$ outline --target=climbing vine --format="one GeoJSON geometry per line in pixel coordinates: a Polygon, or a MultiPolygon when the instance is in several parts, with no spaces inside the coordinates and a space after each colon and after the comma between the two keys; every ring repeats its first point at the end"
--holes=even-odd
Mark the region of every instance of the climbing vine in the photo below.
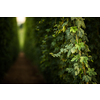
{"type": "MultiPolygon", "coordinates": [[[[62,48],[59,50],[61,51],[56,54],[50,53],[53,57],[60,57],[60,58],[63,62],[67,62],[66,66],[67,65],[71,62],[71,66],[67,67],[65,71],[67,71],[73,75],[73,81],[74,79],[75,81],[76,79],[75,84],[77,80],[80,84],[81,83],[87,83],[87,84],[92,82],[93,83],[95,82],[95,78],[96,72],[95,73],[94,68],[91,69],[88,63],[89,59],[90,60],[92,61],[91,57],[92,56],[88,55],[88,52],[90,51],[88,45],[86,45],[86,41],[88,41],[87,36],[86,38],[86,34],[82,28],[86,28],[85,27],[84,19],[82,18],[74,18],[72,17],[71,19],[72,23],[70,23],[70,19],[67,19],[67,21],[63,23],[62,24],[60,29],[58,28],[57,27],[58,31],[56,29],[56,34],[59,35],[62,31],[62,35],[65,31],[65,41],[64,48],[62,48]],[[66,58],[63,58],[62,54],[65,54],[66,56],[66,58]],[[71,24],[71,27],[68,25],[71,24]],[[78,79],[80,79],[79,80],[81,81],[78,81],[78,79]],[[68,60],[69,59],[71,60],[68,60]]],[[[53,36],[55,37],[55,33],[53,36]]],[[[60,26],[58,25],[57,25],[58,27],[60,26]]]]}
{"type": "MultiPolygon", "coordinates": [[[[29,48],[31,49],[26,50],[28,53],[28,50],[31,50],[31,54],[27,56],[31,56],[32,61],[33,60],[37,59],[39,69],[43,74],[48,83],[66,83],[79,84],[77,83],[84,84],[90,84],[97,83],[96,76],[97,74],[94,67],[91,65],[95,62],[92,61],[94,60],[93,55],[91,57],[91,52],[89,42],[88,35],[86,34],[86,30],[87,26],[85,24],[86,18],[78,17],[60,17],[62,18],[56,17],[52,18],[54,17],[48,18],[43,17],[39,18],[27,18],[27,20],[32,19],[35,21],[31,22],[30,26],[31,28],[26,32],[31,32],[30,37],[33,40],[29,42],[32,43],[32,45],[26,45],[26,48],[30,47],[29,48]],[[35,25],[32,27],[32,23],[35,25]],[[32,51],[32,47],[33,49],[35,51],[32,51]],[[31,55],[34,54],[34,57],[31,55]],[[33,45],[33,42],[34,43],[36,44],[33,45]]],[[[29,38],[29,37],[26,37],[26,41],[29,38]]],[[[88,34],[90,34],[89,31],[88,34]]],[[[29,41],[25,42],[28,43],[28,42],[29,41]]]]}

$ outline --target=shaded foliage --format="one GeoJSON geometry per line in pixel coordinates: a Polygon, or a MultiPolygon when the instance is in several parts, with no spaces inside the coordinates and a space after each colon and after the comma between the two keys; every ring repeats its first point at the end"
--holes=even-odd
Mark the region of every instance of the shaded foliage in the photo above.
{"type": "Polygon", "coordinates": [[[17,30],[17,25],[16,18],[14,17],[0,17],[0,81],[1,79],[4,74],[9,68],[13,62],[14,62],[19,51],[19,50],[18,46],[19,47],[17,30]]]}
{"type": "Polygon", "coordinates": [[[89,62],[91,63],[89,63],[92,68],[96,68],[95,69],[97,73],[96,77],[97,81],[97,83],[99,83],[100,85],[100,72],[99,74],[100,68],[100,53],[99,55],[100,47],[100,18],[98,17],[86,17],[85,20],[86,27],[85,31],[88,33],[87,36],[89,40],[88,44],[91,51],[91,55],[93,60],[93,63],[89,62]]]}
{"type": "Polygon", "coordinates": [[[66,17],[68,18],[60,17],[62,18],[56,17],[50,17],[52,18],[46,17],[48,18],[43,17],[40,18],[27,18],[26,23],[26,32],[25,51],[27,56],[38,64],[39,68],[43,74],[48,83],[69,83],[76,84],[81,83],[79,84],[92,83],[99,83],[99,55],[99,42],[98,45],[97,42],[99,41],[99,18],[92,18],[72,17],[66,17]],[[97,46],[98,47],[95,47],[96,45],[97,44],[97,46]]]}

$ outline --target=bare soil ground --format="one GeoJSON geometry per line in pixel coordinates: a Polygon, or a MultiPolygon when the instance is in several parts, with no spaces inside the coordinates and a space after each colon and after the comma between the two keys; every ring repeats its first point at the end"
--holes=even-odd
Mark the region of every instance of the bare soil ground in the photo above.
{"type": "Polygon", "coordinates": [[[46,82],[36,66],[33,66],[31,62],[26,58],[23,52],[21,52],[18,57],[17,61],[15,62],[13,66],[11,66],[11,67],[8,72],[9,73],[6,73],[1,83],[4,84],[45,84],[46,82]]]}

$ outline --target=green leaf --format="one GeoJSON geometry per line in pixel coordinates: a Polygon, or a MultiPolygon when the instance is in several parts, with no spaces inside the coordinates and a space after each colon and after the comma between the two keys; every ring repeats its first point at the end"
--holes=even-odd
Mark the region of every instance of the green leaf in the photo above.
{"type": "Polygon", "coordinates": [[[76,19],[76,17],[71,17],[71,19],[72,21],[76,19]]]}
{"type": "Polygon", "coordinates": [[[54,45],[57,43],[53,42],[51,44],[52,46],[56,46],[54,45]]]}
{"type": "Polygon", "coordinates": [[[50,29],[46,29],[47,32],[50,32],[50,29]]]}
{"type": "MultiPolygon", "coordinates": [[[[78,63],[74,63],[74,69],[78,76],[79,72],[80,72],[78,63]]],[[[75,75],[76,75],[76,74],[75,73],[75,75]]]]}
{"type": "Polygon", "coordinates": [[[88,61],[88,57],[84,56],[81,56],[80,58],[80,62],[83,63],[83,61],[86,65],[88,61]]]}
{"type": "Polygon", "coordinates": [[[78,36],[82,38],[84,34],[84,31],[81,27],[80,30],[78,32],[78,36]]]}
{"type": "Polygon", "coordinates": [[[53,56],[55,55],[53,53],[48,53],[53,56]]]}
{"type": "Polygon", "coordinates": [[[88,82],[91,81],[91,77],[87,75],[84,75],[82,79],[82,81],[88,82]]]}
{"type": "Polygon", "coordinates": [[[81,25],[84,29],[85,27],[86,29],[85,24],[83,20],[83,18],[77,18],[76,22],[76,26],[77,24],[78,28],[81,28],[81,25]]]}
{"type": "Polygon", "coordinates": [[[85,28],[86,28],[84,21],[82,21],[82,27],[85,28]]]}
{"type": "Polygon", "coordinates": [[[63,26],[63,32],[67,31],[66,30],[65,26],[63,26]]]}
{"type": "Polygon", "coordinates": [[[69,50],[73,47],[73,44],[69,44],[69,45],[64,46],[69,50]]]}
{"type": "Polygon", "coordinates": [[[63,48],[62,49],[61,47],[60,52],[63,52],[63,48]]]}
{"type": "Polygon", "coordinates": [[[77,26],[73,26],[75,27],[70,27],[70,32],[76,33],[77,29],[78,31],[77,26]]]}
{"type": "Polygon", "coordinates": [[[67,71],[70,73],[74,71],[74,69],[72,68],[66,68],[66,72],[67,71]]]}
{"type": "Polygon", "coordinates": [[[78,75],[78,71],[75,71],[75,76],[77,76],[78,75]]]}
{"type": "Polygon", "coordinates": [[[64,49],[63,52],[65,53],[69,50],[64,49]]]}
{"type": "Polygon", "coordinates": [[[74,63],[74,66],[78,66],[78,63],[74,63]]]}
{"type": "Polygon", "coordinates": [[[78,18],[76,21],[76,25],[78,26],[79,29],[81,26],[81,22],[78,18]]]}
{"type": "Polygon", "coordinates": [[[71,62],[75,61],[77,58],[75,57],[73,58],[72,58],[71,62]]]}
{"type": "Polygon", "coordinates": [[[72,42],[74,44],[75,43],[75,39],[73,38],[69,41],[72,42]]]}
{"type": "Polygon", "coordinates": [[[55,33],[54,35],[51,36],[55,37],[55,33]]]}
{"type": "Polygon", "coordinates": [[[71,50],[72,53],[75,53],[76,51],[76,47],[73,47],[71,50]]]}
{"type": "Polygon", "coordinates": [[[84,31],[81,27],[80,30],[81,32],[84,36],[84,31]]]}
{"type": "Polygon", "coordinates": [[[71,62],[75,61],[79,61],[78,60],[80,57],[80,55],[76,55],[76,56],[72,58],[71,62]]]}
{"type": "Polygon", "coordinates": [[[75,44],[75,47],[79,49],[77,50],[80,50],[80,46],[77,44],[75,44]]]}
{"type": "Polygon", "coordinates": [[[84,42],[80,42],[82,43],[79,43],[79,45],[82,49],[83,48],[85,47],[84,42]]]}
{"type": "Polygon", "coordinates": [[[75,44],[75,47],[79,49],[77,50],[82,50],[80,49],[85,48],[84,42],[82,42],[78,44],[75,44]]]}
{"type": "Polygon", "coordinates": [[[88,69],[87,73],[91,76],[97,75],[97,74],[94,70],[94,68],[90,69],[92,68],[88,68],[88,69]]]}
{"type": "Polygon", "coordinates": [[[87,69],[89,66],[87,62],[86,65],[87,69]]]}
{"type": "Polygon", "coordinates": [[[80,62],[83,63],[84,61],[84,56],[80,57],[80,62]]]}
{"type": "Polygon", "coordinates": [[[68,25],[68,22],[66,22],[62,24],[62,27],[68,25]]]}
{"type": "Polygon", "coordinates": [[[70,29],[69,27],[66,31],[66,35],[69,36],[70,34],[70,29]]]}
{"type": "Polygon", "coordinates": [[[67,57],[69,57],[71,53],[71,50],[69,50],[67,54],[67,57]]]}

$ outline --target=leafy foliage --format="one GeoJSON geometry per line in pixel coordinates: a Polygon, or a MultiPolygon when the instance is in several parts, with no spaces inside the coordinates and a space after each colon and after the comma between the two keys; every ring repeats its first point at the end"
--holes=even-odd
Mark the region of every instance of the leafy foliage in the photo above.
{"type": "Polygon", "coordinates": [[[86,30],[85,22],[85,18],[79,17],[71,17],[63,18],[65,17],[57,18],[59,17],[51,18],[47,17],[49,18],[40,17],[42,18],[27,18],[26,23],[26,36],[25,51],[27,56],[33,60],[37,62],[40,70],[43,74],[48,83],[67,83],[78,84],[78,83],[82,84],[89,83],[93,83],[97,82],[96,80],[96,76],[97,74],[93,68],[92,63],[94,59],[92,61],[91,51],[87,45],[89,41],[85,32],[86,30]]]}
{"type": "Polygon", "coordinates": [[[14,17],[1,17],[0,20],[0,81],[6,71],[8,70],[11,65],[15,60],[19,51],[19,47],[17,30],[17,25],[16,18],[14,17]]]}

